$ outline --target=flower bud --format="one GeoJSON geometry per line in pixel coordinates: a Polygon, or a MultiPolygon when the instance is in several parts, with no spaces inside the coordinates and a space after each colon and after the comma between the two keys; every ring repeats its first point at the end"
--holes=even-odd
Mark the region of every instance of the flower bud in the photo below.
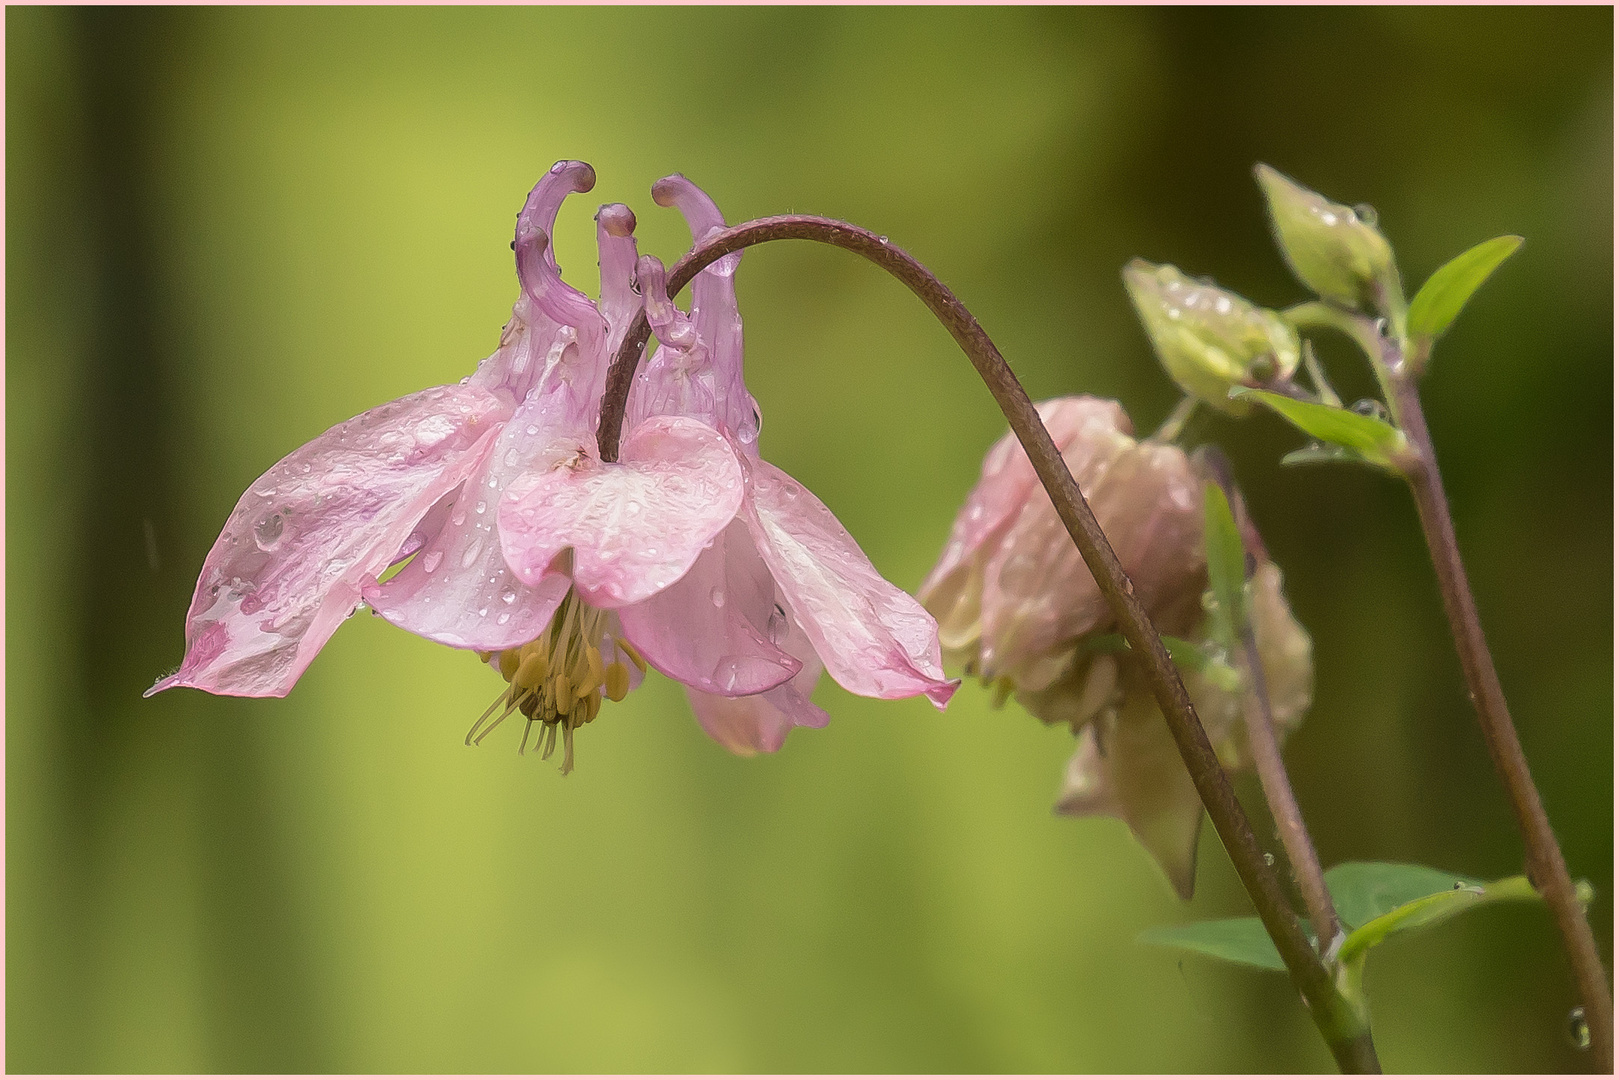
{"type": "Polygon", "coordinates": [[[1254,171],[1266,197],[1278,246],[1300,281],[1323,298],[1352,307],[1368,306],[1384,314],[1404,303],[1392,249],[1377,227],[1369,209],[1358,209],[1338,204],[1298,184],[1267,165],[1259,164],[1254,171]]]}
{"type": "Polygon", "coordinates": [[[1226,413],[1239,416],[1248,413],[1249,403],[1228,398],[1231,387],[1262,385],[1290,377],[1297,368],[1301,353],[1297,332],[1272,311],[1258,307],[1232,292],[1188,278],[1172,265],[1158,266],[1136,258],[1123,271],[1124,282],[1161,363],[1174,381],[1189,394],[1226,413]]]}

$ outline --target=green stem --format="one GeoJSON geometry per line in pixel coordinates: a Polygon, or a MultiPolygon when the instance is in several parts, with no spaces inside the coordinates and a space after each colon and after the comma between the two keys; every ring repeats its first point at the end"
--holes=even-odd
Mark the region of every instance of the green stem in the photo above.
{"type": "MultiPolygon", "coordinates": [[[[711,235],[693,247],[670,271],[667,288],[672,296],[705,267],[726,254],[772,240],[801,239],[830,244],[861,255],[899,279],[934,313],[967,355],[1002,410],[1136,655],[1142,658],[1151,688],[1213,824],[1252,902],[1341,1069],[1351,1072],[1380,1072],[1368,1030],[1349,1003],[1340,996],[1332,978],[1311,947],[1216,756],[1170,656],[1135,595],[1135,590],[1020,382],[980,324],[941,281],[916,260],[881,236],[849,224],[819,217],[787,215],[748,222],[711,235]]],[[[650,333],[644,309],[630,328],[608,374],[597,441],[603,460],[616,460],[627,396],[650,333]]]]}

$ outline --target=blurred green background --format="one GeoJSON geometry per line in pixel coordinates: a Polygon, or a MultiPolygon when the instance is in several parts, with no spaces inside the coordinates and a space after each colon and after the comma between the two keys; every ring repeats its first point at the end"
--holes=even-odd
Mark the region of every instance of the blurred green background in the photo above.
{"type": "MultiPolygon", "coordinates": [[[[457,380],[493,347],[517,291],[507,241],[526,191],[556,158],[590,160],[600,184],[563,208],[556,246],[574,284],[595,293],[594,207],[622,199],[640,214],[642,248],[672,261],[687,245],[678,215],[651,205],[650,182],[679,169],[706,187],[733,221],[784,211],[827,213],[887,233],[952,284],[1038,398],[1082,391],[1118,397],[1148,431],[1174,403],[1118,280],[1129,256],[1174,262],[1272,306],[1304,298],[1271,246],[1251,166],[1261,159],[1340,200],[1375,204],[1412,288],[1453,253],[1502,232],[1529,238],[1440,346],[1424,392],[1479,606],[1524,743],[1571,867],[1599,890],[1591,914],[1607,957],[1613,920],[1612,17],[1611,9],[395,9],[8,9],[6,13],[6,904],[8,1071],[1307,1071],[1332,1065],[1285,979],[1136,945],[1144,927],[1248,910],[1222,851],[1206,829],[1197,900],[1182,906],[1119,821],[1055,819],[1049,810],[1072,740],[966,686],[948,710],[854,698],[823,679],[830,729],[795,733],[779,756],[738,760],[701,734],[676,687],[657,678],[582,734],[576,774],[515,754],[516,730],[468,751],[461,736],[500,684],[473,660],[362,617],[349,622],[284,701],[139,694],[181,658],[183,616],[203,557],[240,491],[276,459],[337,421],[420,387],[457,380]]],[[[1409,500],[1396,482],[1351,468],[1277,469],[1299,436],[1264,418],[1215,425],[1318,650],[1318,703],[1286,754],[1323,858],[1411,860],[1488,878],[1519,872],[1521,845],[1472,717],[1409,500]]],[[[916,587],[1003,421],[948,337],[901,286],[840,251],[785,243],[749,253],[738,280],[766,454],[828,502],[889,578],[916,587]]],[[[1376,1036],[1390,1070],[1581,1069],[1563,1033],[1575,996],[1548,916],[1530,906],[1488,911],[1379,951],[1369,970],[1376,1036]]],[[[1372,392],[1353,353],[1327,341],[1323,361],[1349,398],[1372,392]]],[[[1263,814],[1251,776],[1238,790],[1263,814]]]]}

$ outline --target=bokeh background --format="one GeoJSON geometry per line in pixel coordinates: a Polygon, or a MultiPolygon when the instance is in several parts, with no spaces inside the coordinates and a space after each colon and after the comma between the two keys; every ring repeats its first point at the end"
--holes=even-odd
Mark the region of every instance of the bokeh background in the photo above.
{"type": "MultiPolygon", "coordinates": [[[[203,557],[240,491],[280,456],[339,420],[402,394],[462,377],[492,348],[517,292],[507,241],[524,193],[556,158],[592,161],[600,182],[564,207],[555,242],[573,283],[595,292],[591,213],[606,200],[636,208],[643,248],[672,261],[687,245],[679,216],[650,204],[650,182],[679,169],[705,186],[733,221],[790,210],[839,216],[888,234],[940,273],[982,320],[1037,398],[1084,391],[1119,398],[1148,431],[1176,400],[1129,309],[1118,271],[1131,255],[1172,262],[1274,306],[1304,298],[1272,248],[1250,167],[1261,159],[1342,201],[1375,204],[1412,288],[1453,253],[1501,232],[1528,236],[1440,346],[1424,393],[1479,604],[1527,752],[1572,868],[1598,888],[1592,917],[1611,956],[1613,823],[1613,17],[1610,9],[342,9],[9,9],[6,13],[6,1062],[9,1071],[871,1071],[1314,1070],[1332,1065],[1285,979],[1137,945],[1142,928],[1248,910],[1222,851],[1206,829],[1197,899],[1183,906],[1118,821],[1057,819],[1049,811],[1072,740],[968,685],[945,712],[818,690],[834,721],[766,758],[734,759],[700,733],[676,686],[657,678],[583,732],[574,776],[515,752],[515,728],[471,751],[461,735],[500,685],[478,662],[361,616],[348,623],[284,701],[139,694],[181,658],[183,615],[203,557]]],[[[1299,436],[1263,418],[1215,425],[1318,650],[1318,704],[1286,751],[1323,860],[1404,859],[1489,878],[1520,871],[1521,846],[1470,711],[1408,496],[1395,481],[1349,468],[1277,468],[1299,436]]],[[[842,251],[781,244],[748,253],[738,280],[766,454],[827,501],[892,581],[918,585],[1002,420],[949,338],[902,287],[842,251]]],[[[1382,1061],[1393,1070],[1570,1070],[1586,1064],[1563,1034],[1575,994],[1544,909],[1490,910],[1379,951],[1368,973],[1382,1061]]],[[[1327,340],[1323,360],[1347,397],[1373,390],[1352,352],[1327,340]]]]}

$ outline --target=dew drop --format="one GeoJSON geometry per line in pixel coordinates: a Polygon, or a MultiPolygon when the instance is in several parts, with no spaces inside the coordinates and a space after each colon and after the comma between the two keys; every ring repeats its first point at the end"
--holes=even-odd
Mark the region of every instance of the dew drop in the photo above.
{"type": "Polygon", "coordinates": [[[1274,854],[1270,852],[1264,852],[1263,857],[1264,861],[1267,866],[1274,866],[1276,860],[1274,854]]]}
{"type": "Polygon", "coordinates": [[[1330,226],[1335,226],[1338,222],[1338,217],[1335,213],[1329,212],[1324,212],[1320,214],[1323,224],[1330,226]]]}
{"type": "Polygon", "coordinates": [[[443,559],[443,551],[433,551],[423,555],[423,568],[426,573],[430,574],[434,572],[441,563],[443,559]]]}
{"type": "Polygon", "coordinates": [[[1367,398],[1355,402],[1351,407],[1352,411],[1358,414],[1386,422],[1389,418],[1389,414],[1383,403],[1375,399],[1367,398]]]}
{"type": "Polygon", "coordinates": [[[1363,224],[1375,227],[1378,223],[1378,215],[1374,207],[1366,203],[1359,203],[1353,209],[1356,218],[1363,224]]]}
{"type": "MultiPolygon", "coordinates": [[[[503,459],[504,464],[508,467],[515,467],[519,459],[519,452],[514,448],[508,449],[503,459]]],[[[492,481],[490,487],[496,486],[492,481]]]]}
{"type": "Polygon", "coordinates": [[[539,430],[537,425],[531,424],[526,427],[525,432],[527,435],[532,436],[537,435],[539,430]]]}
{"type": "Polygon", "coordinates": [[[1583,1007],[1575,1007],[1569,1014],[1566,1027],[1566,1034],[1572,1046],[1580,1050],[1589,1050],[1591,1043],[1591,1037],[1590,1030],[1583,1007]]]}
{"type": "Polygon", "coordinates": [[[464,510],[460,510],[452,517],[452,524],[458,527],[463,525],[466,520],[466,513],[464,510]]]}
{"type": "Polygon", "coordinates": [[[511,612],[502,612],[497,618],[497,625],[504,625],[510,621],[511,616],[511,612]]]}
{"type": "Polygon", "coordinates": [[[710,594],[710,598],[713,604],[716,608],[723,607],[725,603],[725,593],[723,588],[715,587],[710,594]]]}
{"type": "Polygon", "coordinates": [[[502,603],[510,605],[515,602],[517,595],[514,590],[506,590],[501,596],[502,603]]]}
{"type": "Polygon", "coordinates": [[[481,554],[483,544],[481,540],[475,540],[467,549],[461,560],[461,565],[463,569],[470,568],[481,554]]]}
{"type": "Polygon", "coordinates": [[[889,243],[889,238],[885,235],[878,238],[880,243],[885,245],[889,243]]]}
{"type": "Polygon", "coordinates": [[[474,508],[474,513],[481,515],[485,513],[487,509],[487,502],[480,500],[474,508]]]}
{"type": "Polygon", "coordinates": [[[631,500],[626,503],[625,509],[628,514],[633,515],[638,514],[641,508],[640,504],[633,500],[631,500]]]}
{"type": "Polygon", "coordinates": [[[776,604],[767,623],[766,634],[771,643],[779,646],[787,635],[787,619],[785,611],[780,604],[776,604]]]}
{"type": "Polygon", "coordinates": [[[487,616],[488,607],[481,607],[478,611],[479,618],[487,616]]]}
{"type": "Polygon", "coordinates": [[[281,512],[276,512],[257,523],[254,528],[254,536],[257,546],[262,550],[267,552],[274,551],[280,544],[284,530],[285,520],[281,512]]]}

